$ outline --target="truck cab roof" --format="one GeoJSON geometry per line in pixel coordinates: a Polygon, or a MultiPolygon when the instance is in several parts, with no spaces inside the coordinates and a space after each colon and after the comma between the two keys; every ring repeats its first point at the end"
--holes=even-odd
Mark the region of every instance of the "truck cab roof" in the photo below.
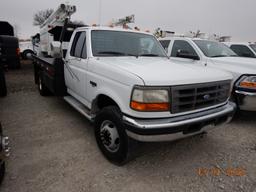
{"type": "Polygon", "coordinates": [[[76,31],[89,30],[103,30],[114,31],[118,31],[131,32],[145,34],[151,35],[154,36],[151,33],[140,31],[135,30],[131,29],[126,29],[118,27],[114,27],[102,26],[86,26],[84,27],[80,27],[76,29],[76,31]]]}
{"type": "Polygon", "coordinates": [[[13,26],[9,23],[5,21],[0,21],[0,35],[3,35],[14,36],[14,31],[13,26]]]}

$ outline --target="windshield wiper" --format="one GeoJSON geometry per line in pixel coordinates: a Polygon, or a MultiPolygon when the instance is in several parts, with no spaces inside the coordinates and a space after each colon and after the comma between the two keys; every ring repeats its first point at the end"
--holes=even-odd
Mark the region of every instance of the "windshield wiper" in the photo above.
{"type": "Polygon", "coordinates": [[[154,57],[163,57],[163,56],[156,54],[152,54],[148,53],[150,54],[142,54],[137,56],[141,56],[154,57]]]}
{"type": "Polygon", "coordinates": [[[102,51],[100,52],[96,53],[98,54],[94,54],[98,56],[103,55],[108,55],[123,56],[135,56],[136,58],[136,55],[131,54],[122,52],[110,51],[102,51]]]}
{"type": "Polygon", "coordinates": [[[213,57],[211,58],[218,57],[228,57],[228,55],[215,55],[210,57],[213,57]]]}
{"type": "Polygon", "coordinates": [[[102,51],[100,52],[99,52],[95,55],[118,55],[122,56],[126,55],[126,54],[122,52],[108,51],[102,51]]]}

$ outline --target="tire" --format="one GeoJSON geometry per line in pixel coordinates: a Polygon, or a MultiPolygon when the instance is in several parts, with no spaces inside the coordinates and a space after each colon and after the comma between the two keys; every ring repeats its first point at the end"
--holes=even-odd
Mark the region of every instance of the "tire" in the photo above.
{"type": "Polygon", "coordinates": [[[5,172],[5,162],[1,162],[0,165],[0,184],[1,184],[4,178],[5,172]]]}
{"type": "Polygon", "coordinates": [[[42,75],[39,74],[38,85],[38,89],[41,96],[49,96],[50,95],[50,91],[49,90],[44,84],[43,80],[42,79],[42,75]]]}
{"type": "Polygon", "coordinates": [[[125,126],[122,121],[121,112],[118,107],[114,106],[109,106],[102,109],[95,119],[95,137],[99,148],[105,157],[111,162],[117,165],[123,165],[133,158],[136,144],[136,142],[128,137],[125,131],[125,126]]]}
{"type": "Polygon", "coordinates": [[[27,60],[28,58],[28,54],[33,54],[35,53],[31,50],[24,50],[21,55],[22,57],[22,59],[27,60]]]}
{"type": "Polygon", "coordinates": [[[7,95],[7,90],[5,77],[4,70],[0,65],[0,97],[3,97],[7,95]]]}

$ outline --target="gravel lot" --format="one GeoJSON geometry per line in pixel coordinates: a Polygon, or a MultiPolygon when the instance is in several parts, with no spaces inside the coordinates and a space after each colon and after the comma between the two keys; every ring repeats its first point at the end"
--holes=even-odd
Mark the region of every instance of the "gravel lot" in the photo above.
{"type": "Polygon", "coordinates": [[[9,136],[11,141],[12,153],[8,161],[6,177],[1,187],[1,192],[49,192],[116,191],[120,192],[137,191],[213,191],[237,191],[256,192],[256,113],[241,113],[234,119],[232,123],[214,130],[202,138],[198,136],[174,142],[162,143],[151,143],[141,144],[139,156],[128,164],[122,167],[114,166],[105,159],[97,148],[92,127],[88,121],[60,98],[52,97],[41,97],[33,81],[33,66],[28,62],[22,64],[21,70],[7,72],[8,96],[0,100],[0,118],[4,127],[5,133],[9,136]]]}

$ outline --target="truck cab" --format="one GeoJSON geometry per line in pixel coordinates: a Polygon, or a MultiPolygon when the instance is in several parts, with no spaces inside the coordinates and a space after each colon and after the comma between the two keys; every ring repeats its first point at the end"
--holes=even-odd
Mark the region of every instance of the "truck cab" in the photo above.
{"type": "Polygon", "coordinates": [[[181,64],[186,64],[196,66],[205,66],[203,67],[218,69],[231,73],[233,77],[233,86],[232,95],[231,99],[237,103],[239,109],[247,111],[256,111],[256,61],[255,59],[239,57],[238,55],[227,46],[221,43],[214,41],[207,40],[198,38],[180,37],[173,36],[159,39],[160,42],[173,62],[177,62],[181,64]]]}
{"type": "Polygon", "coordinates": [[[256,58],[256,43],[244,42],[222,42],[225,44],[231,48],[229,49],[232,49],[238,56],[243,57],[256,58]]]}

